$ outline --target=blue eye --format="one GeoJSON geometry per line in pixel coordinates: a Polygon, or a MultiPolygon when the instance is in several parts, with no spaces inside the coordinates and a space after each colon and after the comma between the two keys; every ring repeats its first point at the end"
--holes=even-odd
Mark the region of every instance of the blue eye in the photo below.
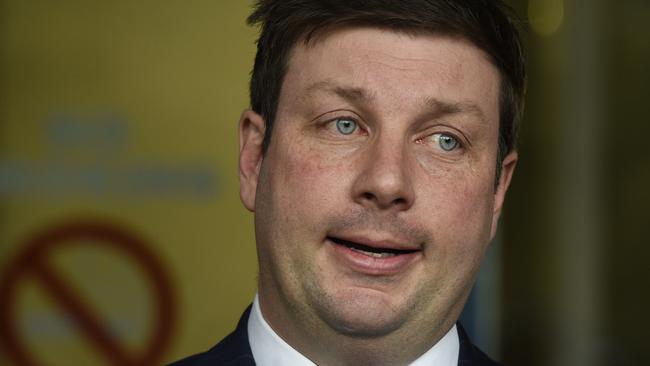
{"type": "Polygon", "coordinates": [[[455,149],[459,146],[457,139],[452,136],[444,134],[438,134],[440,133],[432,135],[435,141],[436,141],[442,150],[447,151],[451,151],[455,149]]]}
{"type": "Polygon", "coordinates": [[[354,120],[343,118],[341,118],[336,120],[336,125],[337,129],[341,134],[348,135],[352,134],[357,128],[357,124],[354,120]]]}

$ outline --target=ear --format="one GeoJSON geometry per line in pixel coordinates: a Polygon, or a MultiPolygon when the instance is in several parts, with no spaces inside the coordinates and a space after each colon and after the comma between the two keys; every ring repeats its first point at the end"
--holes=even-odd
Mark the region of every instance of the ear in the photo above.
{"type": "Polygon", "coordinates": [[[263,159],[263,144],[265,133],[265,123],[263,118],[258,114],[251,110],[247,110],[242,113],[239,124],[239,143],[240,141],[239,164],[240,197],[244,206],[249,210],[255,212],[255,200],[261,164],[263,159]]]}
{"type": "Polygon", "coordinates": [[[512,151],[503,160],[500,178],[497,188],[495,192],[491,233],[491,239],[494,239],[497,230],[498,222],[500,216],[506,193],[510,184],[516,165],[518,159],[518,155],[516,151],[512,151]]]}

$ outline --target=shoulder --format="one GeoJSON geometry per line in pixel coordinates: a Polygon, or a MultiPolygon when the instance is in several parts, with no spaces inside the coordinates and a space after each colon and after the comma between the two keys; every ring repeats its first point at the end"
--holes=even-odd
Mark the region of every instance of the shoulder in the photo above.
{"type": "Polygon", "coordinates": [[[243,314],[240,319],[236,329],[220,342],[209,350],[180,360],[168,365],[169,366],[199,366],[216,365],[233,366],[237,365],[248,366],[255,366],[254,360],[248,339],[247,323],[250,311],[250,306],[243,314]]]}
{"type": "Polygon", "coordinates": [[[457,323],[457,327],[460,344],[460,348],[458,366],[504,366],[501,364],[496,362],[491,359],[471,342],[467,334],[460,323],[457,323]]]}

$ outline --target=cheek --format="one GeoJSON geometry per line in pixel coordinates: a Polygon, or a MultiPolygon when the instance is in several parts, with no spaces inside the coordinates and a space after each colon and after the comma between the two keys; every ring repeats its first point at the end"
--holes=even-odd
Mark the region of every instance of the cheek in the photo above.
{"type": "Polygon", "coordinates": [[[443,175],[437,178],[446,189],[443,199],[449,211],[453,211],[454,222],[448,223],[455,227],[459,232],[469,235],[482,233],[491,226],[494,198],[494,176],[496,165],[496,149],[482,149],[470,155],[466,160],[446,169],[443,175]]]}
{"type": "Polygon", "coordinates": [[[458,173],[436,178],[437,182],[429,184],[438,187],[436,192],[428,193],[424,203],[428,207],[432,207],[430,224],[434,229],[432,235],[440,245],[438,249],[450,253],[454,253],[458,260],[467,259],[476,255],[478,247],[486,246],[489,238],[492,219],[493,193],[491,181],[486,174],[477,175],[469,172],[462,173],[458,173]]]}
{"type": "Polygon", "coordinates": [[[491,201],[486,194],[486,190],[478,187],[462,184],[457,184],[446,190],[446,195],[440,206],[440,212],[430,219],[434,244],[429,247],[428,256],[431,260],[430,265],[431,277],[438,280],[436,286],[441,286],[442,293],[448,291],[459,294],[463,293],[476,274],[487,247],[490,235],[491,212],[486,201],[491,201]]]}
{"type": "Polygon", "coordinates": [[[300,144],[294,144],[285,154],[285,180],[287,184],[295,189],[301,189],[295,194],[300,194],[309,195],[311,199],[327,198],[335,192],[339,195],[341,194],[341,189],[350,178],[352,173],[345,159],[331,151],[322,151],[322,149],[314,148],[300,144]]]}
{"type": "Polygon", "coordinates": [[[318,215],[326,215],[328,209],[335,201],[346,197],[343,191],[349,175],[344,164],[336,159],[331,159],[318,152],[294,142],[284,144],[289,148],[272,151],[272,164],[269,164],[269,192],[273,197],[273,205],[285,218],[298,220],[303,225],[315,224],[319,220],[318,215]]]}

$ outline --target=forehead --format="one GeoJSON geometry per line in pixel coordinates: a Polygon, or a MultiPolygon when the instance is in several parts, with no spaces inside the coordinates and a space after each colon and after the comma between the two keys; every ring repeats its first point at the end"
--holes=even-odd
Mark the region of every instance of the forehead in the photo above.
{"type": "Polygon", "coordinates": [[[392,102],[394,107],[410,108],[414,99],[440,100],[444,102],[476,105],[488,118],[498,120],[499,73],[485,53],[468,41],[461,38],[430,34],[412,35],[374,28],[343,28],[329,31],[308,43],[298,42],[291,53],[279,101],[280,108],[290,102],[327,89],[334,85],[343,86],[351,90],[363,91],[369,96],[384,102],[392,102]]]}

